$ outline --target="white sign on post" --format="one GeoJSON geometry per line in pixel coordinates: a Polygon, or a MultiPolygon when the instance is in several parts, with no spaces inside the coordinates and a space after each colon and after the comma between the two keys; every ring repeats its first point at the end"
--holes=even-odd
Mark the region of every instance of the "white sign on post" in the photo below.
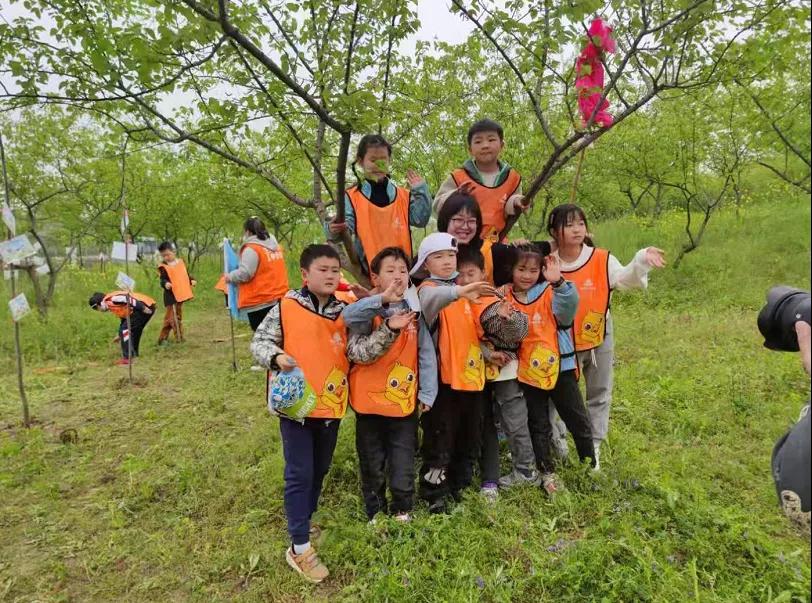
{"type": "Polygon", "coordinates": [[[138,245],[133,243],[126,244],[126,248],[124,242],[114,242],[113,245],[111,255],[111,259],[117,261],[136,261],[138,250],[138,245]]]}
{"type": "Polygon", "coordinates": [[[2,208],[2,219],[5,224],[11,233],[13,237],[16,233],[16,221],[12,211],[9,206],[4,204],[2,208]]]}
{"type": "Polygon", "coordinates": [[[12,318],[16,323],[23,317],[30,312],[31,309],[26,298],[24,293],[21,293],[10,300],[8,303],[12,318]]]}
{"type": "Polygon", "coordinates": [[[10,264],[16,263],[36,254],[36,251],[25,234],[14,237],[6,241],[0,242],[0,256],[5,264],[10,264]]]}
{"type": "Polygon", "coordinates": [[[126,274],[122,272],[118,272],[117,277],[115,283],[117,287],[124,290],[133,291],[135,287],[135,281],[131,277],[126,274]]]}

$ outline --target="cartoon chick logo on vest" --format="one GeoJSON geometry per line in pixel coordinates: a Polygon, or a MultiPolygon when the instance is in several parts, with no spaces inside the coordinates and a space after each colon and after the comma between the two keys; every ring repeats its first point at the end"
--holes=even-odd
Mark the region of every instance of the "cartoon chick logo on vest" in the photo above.
{"type": "Polygon", "coordinates": [[[603,338],[604,325],[605,321],[605,316],[597,311],[591,310],[584,316],[580,333],[580,339],[584,342],[591,344],[599,344],[603,338]]]}
{"type": "Polygon", "coordinates": [[[348,401],[348,391],[346,374],[339,369],[334,367],[330,371],[325,380],[319,400],[321,404],[333,410],[335,416],[339,417],[343,415],[348,401]]]}
{"type": "Polygon", "coordinates": [[[528,365],[524,371],[526,377],[539,384],[542,389],[552,389],[558,372],[559,360],[557,354],[552,350],[545,348],[540,345],[536,345],[531,353],[528,365]]]}
{"type": "Polygon", "coordinates": [[[415,373],[411,368],[396,361],[388,375],[386,384],[385,391],[381,392],[371,392],[370,396],[374,402],[385,405],[390,404],[395,404],[399,406],[404,415],[408,414],[414,409],[413,402],[416,384],[416,377],[415,373]]]}
{"type": "Polygon", "coordinates": [[[481,350],[478,345],[471,344],[466,359],[463,374],[463,379],[479,387],[483,386],[484,377],[483,356],[481,350]]]}

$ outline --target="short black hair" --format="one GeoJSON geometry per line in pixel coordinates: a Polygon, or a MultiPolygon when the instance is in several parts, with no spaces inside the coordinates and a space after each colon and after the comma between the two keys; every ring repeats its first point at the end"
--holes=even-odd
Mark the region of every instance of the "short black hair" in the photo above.
{"type": "Polygon", "coordinates": [[[379,147],[386,148],[389,156],[391,157],[392,153],[392,146],[381,134],[365,134],[360,140],[358,146],[356,155],[358,159],[363,159],[365,156],[369,148],[379,147]]]}
{"type": "Polygon", "coordinates": [[[450,220],[460,212],[465,211],[473,216],[477,221],[476,235],[478,238],[482,230],[483,224],[481,209],[475,198],[469,194],[457,192],[454,192],[448,196],[438,213],[437,222],[438,231],[447,233],[450,220]]]}
{"type": "Polygon", "coordinates": [[[472,139],[476,133],[491,132],[496,132],[498,135],[500,140],[504,140],[504,130],[500,124],[490,119],[483,119],[474,123],[469,129],[467,135],[467,142],[469,147],[470,147],[472,139]]]}
{"type": "Polygon", "coordinates": [[[383,261],[385,258],[393,258],[396,260],[402,260],[408,269],[412,266],[409,258],[403,249],[399,247],[392,246],[384,248],[374,257],[370,263],[370,272],[378,275],[383,261]]]}
{"type": "Polygon", "coordinates": [[[485,271],[485,259],[483,253],[478,249],[470,245],[463,245],[459,247],[457,255],[457,268],[459,269],[464,265],[473,264],[481,270],[485,271]]]}
{"type": "Polygon", "coordinates": [[[158,246],[158,250],[159,252],[168,251],[176,251],[176,247],[174,243],[170,241],[164,241],[158,246]]]}
{"type": "Polygon", "coordinates": [[[104,293],[100,292],[94,292],[89,299],[89,306],[94,309],[98,308],[105,297],[104,293]]]}
{"type": "Polygon", "coordinates": [[[261,240],[269,240],[269,235],[263,221],[256,216],[253,216],[248,218],[244,224],[244,231],[247,231],[261,240]]]}
{"type": "Polygon", "coordinates": [[[309,269],[310,265],[317,259],[324,257],[334,259],[340,263],[340,257],[337,251],[329,245],[325,244],[310,244],[301,253],[299,264],[301,269],[309,269]]]}

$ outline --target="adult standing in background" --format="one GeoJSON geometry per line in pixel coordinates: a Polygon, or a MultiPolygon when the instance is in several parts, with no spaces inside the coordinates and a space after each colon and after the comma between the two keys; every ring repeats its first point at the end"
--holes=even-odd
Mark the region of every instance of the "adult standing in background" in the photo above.
{"type": "Polygon", "coordinates": [[[246,312],[252,331],[256,330],[272,306],[284,296],[289,289],[288,277],[282,248],[274,236],[269,234],[263,222],[258,217],[249,217],[244,224],[243,244],[240,251],[240,262],[237,269],[225,274],[225,281],[238,284],[238,310],[246,312]]]}

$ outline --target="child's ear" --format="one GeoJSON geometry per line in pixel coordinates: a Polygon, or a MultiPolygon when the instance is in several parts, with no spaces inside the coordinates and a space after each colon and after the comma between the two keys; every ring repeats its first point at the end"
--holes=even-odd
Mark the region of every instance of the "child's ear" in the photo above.
{"type": "Polygon", "coordinates": [[[306,284],[308,271],[304,268],[300,268],[300,272],[303,284],[306,284]]]}

